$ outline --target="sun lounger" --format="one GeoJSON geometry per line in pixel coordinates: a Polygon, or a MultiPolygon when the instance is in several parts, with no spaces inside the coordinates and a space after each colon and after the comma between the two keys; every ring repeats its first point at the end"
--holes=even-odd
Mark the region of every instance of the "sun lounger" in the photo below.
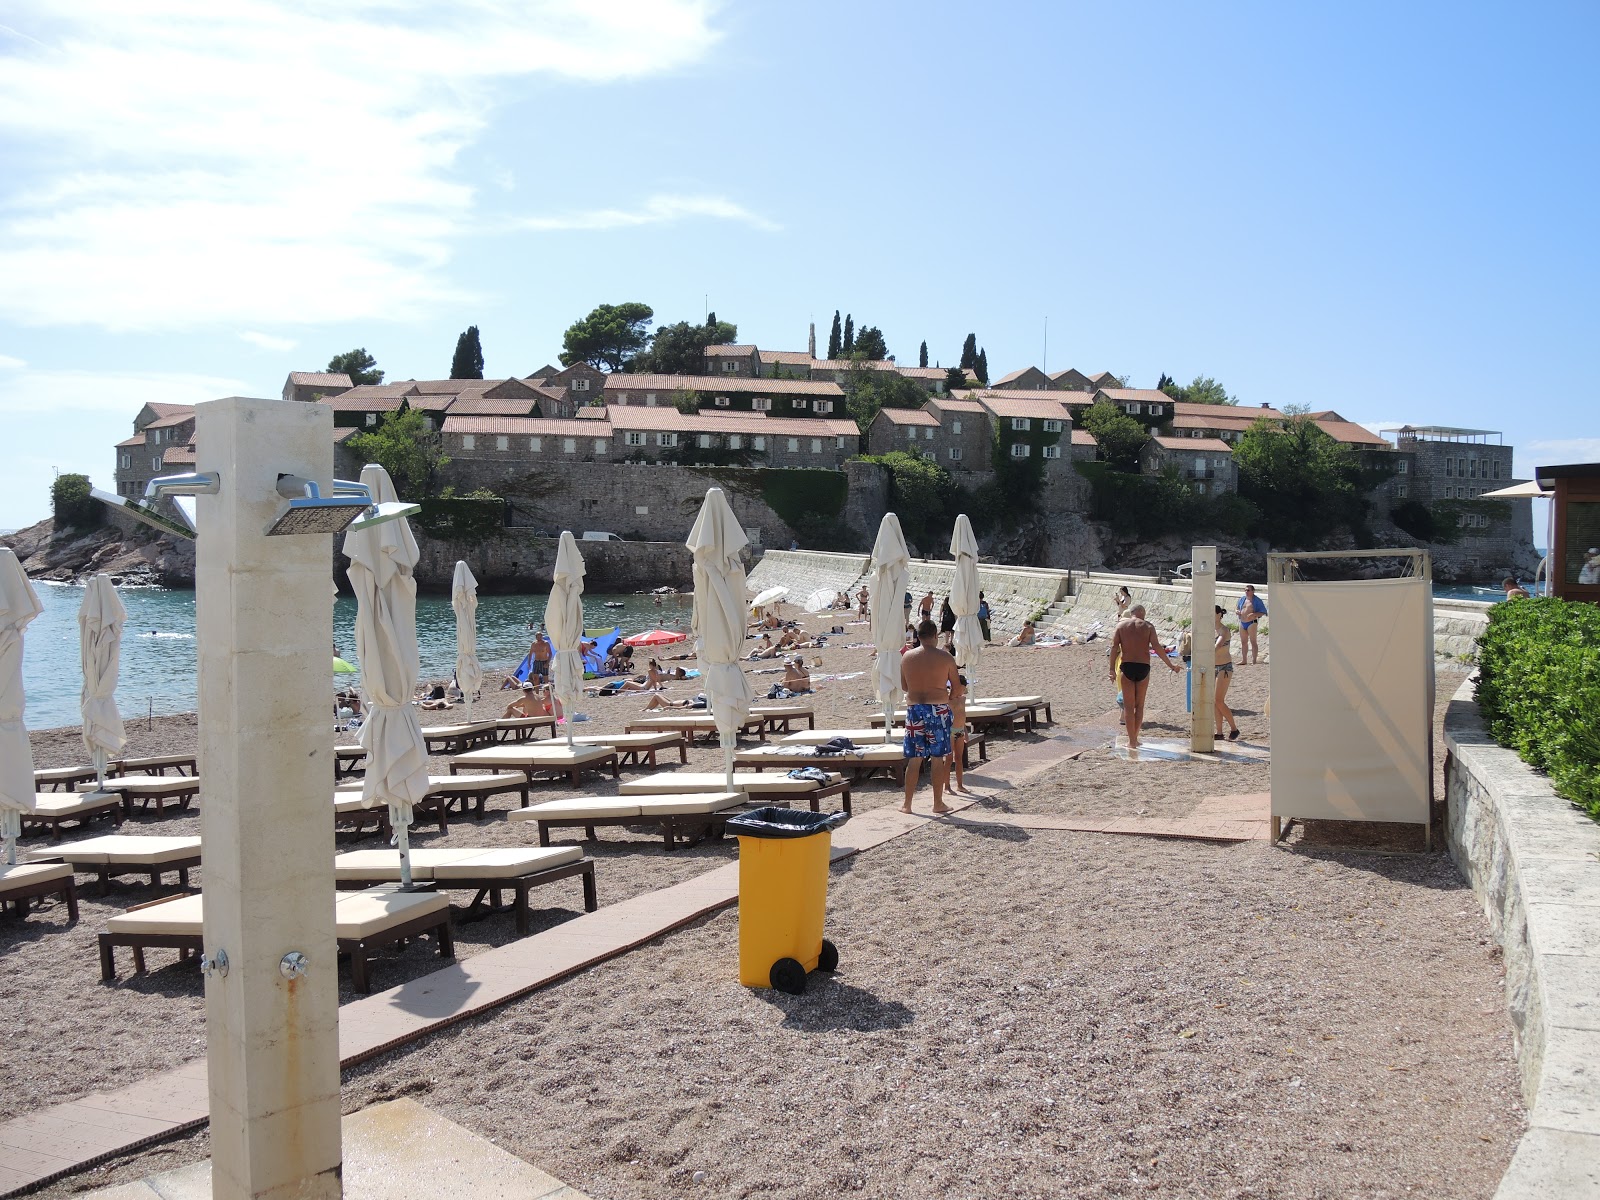
{"type": "MultiPolygon", "coordinates": [[[[734,790],[746,793],[753,800],[777,804],[807,803],[813,813],[820,811],[821,800],[838,795],[844,812],[851,813],[851,791],[849,783],[837,772],[828,772],[827,783],[778,775],[736,774],[733,780],[734,790]]],[[[698,772],[668,771],[621,783],[619,795],[632,799],[664,794],[720,793],[728,789],[724,772],[698,772]]]]}
{"type": "MultiPolygon", "coordinates": [[[[108,779],[100,787],[100,791],[120,796],[127,815],[132,815],[135,803],[141,803],[147,812],[153,803],[158,816],[168,800],[174,801],[180,812],[187,810],[190,804],[199,794],[201,782],[198,776],[180,775],[175,776],[139,775],[108,779]]],[[[94,791],[96,784],[79,784],[80,791],[94,791]]]]}
{"type": "Polygon", "coordinates": [[[72,820],[85,829],[94,820],[109,820],[119,828],[124,818],[124,802],[120,796],[106,793],[44,792],[36,794],[36,811],[22,813],[23,832],[39,828],[49,829],[53,840],[60,841],[62,824],[72,820]]]}
{"type": "Polygon", "coordinates": [[[430,790],[423,802],[437,801],[447,812],[458,806],[461,815],[482,819],[485,814],[485,803],[489,797],[507,792],[519,793],[521,805],[527,805],[529,798],[529,780],[527,774],[520,772],[465,775],[429,776],[430,790]]]}
{"type": "Polygon", "coordinates": [[[743,748],[735,752],[735,768],[746,767],[756,771],[773,770],[786,771],[796,767],[813,766],[825,770],[846,773],[859,783],[882,771],[895,782],[903,782],[905,762],[902,746],[898,741],[886,745],[881,742],[864,743],[859,750],[833,755],[818,755],[813,752],[816,747],[792,744],[743,748]]]}
{"type": "Polygon", "coordinates": [[[763,718],[764,732],[777,732],[788,733],[792,731],[792,723],[802,720],[806,721],[808,729],[815,729],[815,709],[798,705],[759,705],[751,707],[750,716],[763,718]]]}
{"type": "Polygon", "coordinates": [[[198,775],[197,755],[191,754],[171,754],[164,755],[124,758],[114,760],[108,765],[111,772],[117,776],[136,775],[163,775],[170,769],[176,775],[198,775]]]}
{"type": "MultiPolygon", "coordinates": [[[[821,745],[836,738],[848,738],[859,747],[885,745],[881,724],[878,728],[860,729],[825,729],[800,731],[781,738],[780,745],[801,745],[810,746],[821,745]]],[[[974,731],[965,741],[962,765],[964,769],[971,769],[974,751],[980,760],[987,761],[987,733],[974,731]]],[[[903,745],[904,729],[898,727],[893,729],[889,744],[899,751],[903,745]]]]}
{"type": "MultiPolygon", "coordinates": [[[[967,705],[965,711],[967,724],[975,729],[987,731],[993,727],[1009,731],[1020,724],[1027,730],[1032,731],[1032,714],[1029,709],[1015,705],[967,705]]],[[[881,730],[885,720],[881,712],[871,718],[871,725],[881,730]]],[[[894,721],[903,723],[906,718],[906,709],[897,709],[894,715],[894,721]]]]}
{"type": "MultiPolygon", "coordinates": [[[[454,958],[449,902],[440,891],[403,891],[386,885],[365,890],[334,895],[338,953],[350,955],[353,987],[363,993],[370,991],[368,960],[372,950],[427,933],[435,935],[442,958],[454,958]]],[[[131,948],[137,973],[145,971],[144,950],[151,948],[175,948],[183,961],[200,955],[203,943],[203,897],[197,893],[142,904],[108,920],[106,930],[98,935],[102,980],[108,983],[116,981],[115,948],[131,948]]]]}
{"type": "Polygon", "coordinates": [[[667,851],[680,845],[692,845],[707,836],[720,837],[725,819],[748,804],[744,793],[719,791],[623,797],[574,797],[547,802],[511,812],[509,821],[537,823],[539,845],[550,846],[550,829],[582,827],[588,840],[596,840],[596,826],[625,826],[654,825],[660,828],[667,851]]]}
{"type": "MultiPolygon", "coordinates": [[[[698,713],[684,712],[679,714],[637,718],[626,724],[625,729],[627,733],[640,732],[676,731],[682,733],[691,744],[697,736],[703,736],[709,741],[717,738],[717,728],[712,716],[703,712],[698,713]]],[[[753,714],[740,727],[739,736],[754,735],[765,741],[766,720],[753,714]]]]}
{"type": "Polygon", "coordinates": [[[1031,717],[1030,729],[1039,723],[1038,714],[1041,709],[1044,714],[1044,723],[1053,725],[1052,703],[1039,694],[1026,696],[989,697],[969,702],[974,705],[1001,707],[1015,706],[1028,709],[1031,717]]]}
{"type": "Polygon", "coordinates": [[[584,735],[573,738],[575,745],[606,745],[617,751],[619,756],[619,766],[641,766],[658,767],[657,756],[659,751],[676,749],[680,756],[680,763],[687,763],[687,743],[683,733],[674,731],[658,731],[609,735],[584,735]]]}
{"type": "MultiPolygon", "coordinates": [[[[363,804],[362,790],[356,789],[334,791],[334,821],[336,830],[354,831],[357,836],[364,836],[368,823],[372,824],[375,832],[386,836],[392,833],[387,803],[376,803],[370,807],[363,804]]],[[[441,834],[448,833],[448,812],[443,802],[432,796],[425,796],[413,809],[413,825],[437,823],[441,834]]]]}
{"type": "Polygon", "coordinates": [[[366,749],[358,745],[343,745],[334,747],[335,781],[365,773],[366,749]]]}
{"type": "Polygon", "coordinates": [[[519,771],[529,776],[567,775],[573,787],[579,786],[582,771],[602,772],[609,766],[613,778],[619,777],[618,754],[609,744],[567,746],[563,740],[538,744],[501,745],[473,750],[452,758],[450,765],[452,775],[471,770],[483,770],[492,772],[519,771]]]}
{"type": "Polygon", "coordinates": [[[60,896],[65,902],[70,922],[77,922],[78,911],[73,868],[62,863],[26,863],[9,866],[0,865],[0,913],[4,912],[8,905],[14,905],[17,916],[26,918],[32,899],[52,895],[60,896]]]}
{"type": "Polygon", "coordinates": [[[493,720],[429,727],[423,727],[422,731],[428,753],[432,755],[450,755],[462,753],[479,746],[491,745],[498,741],[497,722],[493,720]]]}
{"type": "MultiPolygon", "coordinates": [[[[512,848],[487,850],[414,848],[410,855],[413,880],[434,882],[439,890],[477,890],[466,915],[502,912],[501,891],[512,891],[517,934],[527,935],[530,925],[528,896],[531,888],[581,875],[585,911],[597,911],[594,865],[576,846],[550,849],[512,848]],[[482,907],[486,897],[490,900],[487,909],[482,907]]],[[[398,882],[400,875],[398,850],[392,849],[349,851],[335,857],[336,882],[341,888],[370,886],[373,882],[398,882]]]]}
{"type": "Polygon", "coordinates": [[[34,771],[36,791],[73,791],[79,783],[96,780],[97,773],[93,765],[68,767],[38,769],[34,771]]]}
{"type": "Polygon", "coordinates": [[[97,874],[102,895],[108,891],[111,878],[135,874],[147,875],[152,886],[160,886],[162,873],[176,871],[180,887],[189,887],[188,869],[201,865],[201,840],[199,836],[173,837],[108,834],[63,844],[52,849],[35,851],[29,855],[31,861],[58,861],[69,865],[74,871],[97,874]]]}
{"type": "Polygon", "coordinates": [[[502,743],[524,742],[537,739],[541,730],[549,730],[548,736],[554,736],[556,720],[553,716],[545,716],[501,718],[495,721],[497,740],[502,743]]]}

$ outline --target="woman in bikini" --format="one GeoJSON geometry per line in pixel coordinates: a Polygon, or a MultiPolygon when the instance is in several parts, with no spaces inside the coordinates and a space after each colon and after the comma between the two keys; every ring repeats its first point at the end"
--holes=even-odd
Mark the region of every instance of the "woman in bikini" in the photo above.
{"type": "Polygon", "coordinates": [[[1240,736],[1233,712],[1224,700],[1230,687],[1234,671],[1234,663],[1231,656],[1232,628],[1224,624],[1225,610],[1220,606],[1215,606],[1215,688],[1214,709],[1216,730],[1215,738],[1222,739],[1224,722],[1231,728],[1227,735],[1229,740],[1237,740],[1240,736]]]}

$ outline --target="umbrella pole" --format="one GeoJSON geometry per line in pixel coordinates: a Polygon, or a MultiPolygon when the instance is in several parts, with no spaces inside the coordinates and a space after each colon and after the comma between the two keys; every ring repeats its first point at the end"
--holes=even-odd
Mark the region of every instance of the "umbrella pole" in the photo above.
{"type": "Polygon", "coordinates": [[[895,705],[893,697],[885,701],[884,712],[884,741],[887,745],[892,742],[892,730],[894,709],[895,705]]]}
{"type": "Polygon", "coordinates": [[[409,846],[408,825],[396,825],[396,836],[399,854],[401,885],[403,890],[412,890],[412,875],[409,846]]]}

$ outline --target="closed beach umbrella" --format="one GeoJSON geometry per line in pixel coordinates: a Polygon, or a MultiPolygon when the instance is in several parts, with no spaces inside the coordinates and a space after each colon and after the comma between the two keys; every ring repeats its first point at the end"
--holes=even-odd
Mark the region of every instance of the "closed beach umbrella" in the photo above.
{"type": "Polygon", "coordinates": [[[0,835],[4,841],[6,866],[16,864],[16,840],[20,836],[22,813],[35,811],[36,795],[31,748],[24,722],[24,691],[22,677],[23,633],[26,626],[43,611],[40,601],[11,549],[0,545],[0,835]]]}
{"type": "Polygon", "coordinates": [[[900,651],[904,644],[905,628],[902,607],[899,601],[909,586],[909,555],[897,515],[891,512],[883,516],[872,553],[870,593],[876,602],[871,606],[870,621],[871,638],[876,649],[875,684],[877,697],[884,705],[886,743],[892,741],[893,715],[900,693],[900,651]]]}
{"type": "Polygon", "coordinates": [[[456,618],[457,652],[455,663],[456,683],[468,705],[469,718],[473,700],[482,687],[484,673],[477,655],[476,615],[477,607],[477,582],[465,561],[456,561],[452,589],[452,605],[456,618]]]}
{"type": "MultiPolygon", "coordinates": [[[[354,636],[368,713],[359,738],[368,762],[363,790],[364,805],[387,804],[400,855],[402,886],[411,886],[408,833],[414,807],[427,793],[429,784],[426,746],[412,698],[420,673],[415,614],[416,588],[413,572],[419,552],[407,521],[402,518],[345,534],[343,552],[350,561],[348,573],[358,604],[354,636]]],[[[389,474],[380,465],[368,464],[360,474],[377,504],[398,500],[389,474]]]]}
{"type": "Polygon", "coordinates": [[[955,576],[950,601],[956,620],[954,635],[954,653],[958,665],[965,672],[969,687],[975,686],[976,673],[983,648],[980,624],[977,617],[979,602],[978,553],[977,544],[968,517],[961,513],[956,519],[950,550],[955,562],[955,576]]]}
{"type": "Polygon", "coordinates": [[[749,543],[721,488],[709,489],[686,544],[693,556],[694,602],[692,624],[703,683],[723,751],[727,788],[733,790],[733,765],[738,731],[747,719],[753,700],[750,684],[739,663],[745,631],[746,578],[739,554],[749,543]]]}
{"type": "Polygon", "coordinates": [[[115,694],[120,662],[120,645],[126,611],[109,577],[98,573],[91,580],[83,597],[78,618],[83,679],[80,704],[83,742],[96,769],[97,785],[103,785],[107,763],[120,752],[126,743],[122,721],[116,705],[115,694]]]}
{"type": "Polygon", "coordinates": [[[563,531],[560,538],[552,585],[545,612],[545,624],[553,646],[552,685],[566,720],[569,749],[573,745],[572,716],[582,694],[584,670],[581,642],[584,635],[582,599],[586,567],[571,531],[563,531]]]}

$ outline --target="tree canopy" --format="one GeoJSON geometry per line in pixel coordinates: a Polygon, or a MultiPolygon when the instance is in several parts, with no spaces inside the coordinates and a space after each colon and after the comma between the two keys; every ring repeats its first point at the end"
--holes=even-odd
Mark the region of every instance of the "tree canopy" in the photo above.
{"type": "Polygon", "coordinates": [[[920,552],[942,551],[949,538],[960,493],[949,473],[935,461],[906,451],[892,451],[871,460],[885,466],[890,472],[890,504],[898,514],[905,537],[920,552]]]}
{"type": "Polygon", "coordinates": [[[959,367],[946,368],[945,385],[947,390],[962,389],[967,388],[967,378],[965,372],[959,367]]]}
{"type": "Polygon", "coordinates": [[[375,359],[363,348],[357,348],[332,356],[326,369],[329,373],[346,374],[350,377],[354,385],[372,385],[381,384],[385,375],[384,371],[376,367],[375,359]]]}
{"type": "Polygon", "coordinates": [[[707,325],[694,325],[684,321],[658,327],[650,339],[648,347],[627,360],[624,370],[634,373],[647,373],[699,375],[704,373],[704,353],[707,346],[731,344],[737,340],[737,325],[717,319],[714,313],[709,316],[707,325]]]}
{"type": "Polygon", "coordinates": [[[1254,502],[1261,513],[1261,531],[1275,546],[1287,549],[1311,549],[1338,527],[1359,528],[1366,518],[1365,471],[1355,450],[1336,440],[1305,416],[1295,416],[1281,423],[1258,421],[1238,440],[1233,455],[1239,472],[1239,494],[1254,502]]]}
{"type": "Polygon", "coordinates": [[[887,358],[888,352],[885,339],[880,330],[874,326],[863,326],[855,335],[852,353],[858,358],[870,361],[881,361],[887,358]]]}
{"type": "Polygon", "coordinates": [[[975,368],[977,360],[978,351],[975,333],[969,333],[965,339],[958,364],[961,369],[966,370],[975,368]]]}
{"type": "Polygon", "coordinates": [[[1080,425],[1095,439],[1102,456],[1116,469],[1127,471],[1138,471],[1140,451],[1149,438],[1145,428],[1116,405],[1102,399],[1084,410],[1080,425]]]}
{"type": "Polygon", "coordinates": [[[973,371],[980,384],[987,386],[989,382],[989,373],[987,360],[986,349],[980,349],[973,365],[973,371]]]}
{"type": "Polygon", "coordinates": [[[647,340],[646,327],[655,316],[651,307],[640,302],[625,302],[620,304],[601,304],[565,331],[560,361],[565,367],[584,361],[598,369],[616,371],[623,370],[627,362],[645,347],[647,340]]]}
{"type": "Polygon", "coordinates": [[[459,335],[452,361],[449,378],[454,379],[483,379],[484,360],[478,327],[474,325],[459,335]]]}
{"type": "Polygon", "coordinates": [[[104,507],[91,497],[91,483],[88,476],[76,473],[63,473],[55,477],[51,489],[52,508],[55,527],[59,531],[67,527],[86,529],[97,526],[102,522],[104,507]]]}
{"type": "Polygon", "coordinates": [[[417,500],[433,494],[438,471],[450,461],[443,453],[441,434],[429,429],[420,410],[408,408],[385,419],[374,429],[353,434],[346,442],[351,451],[363,461],[380,463],[388,472],[400,497],[407,500],[417,500]]]}
{"type": "Polygon", "coordinates": [[[925,340],[921,342],[919,353],[919,362],[918,364],[920,368],[927,368],[929,364],[929,358],[927,342],[925,340]]]}
{"type": "Polygon", "coordinates": [[[843,357],[848,357],[854,352],[855,342],[853,315],[846,313],[840,350],[843,357]]]}
{"type": "Polygon", "coordinates": [[[835,360],[839,358],[842,350],[842,330],[840,313],[837,309],[833,316],[826,356],[828,360],[835,360]]]}
{"type": "Polygon", "coordinates": [[[928,393],[914,381],[898,374],[888,374],[866,369],[861,364],[867,360],[857,357],[842,386],[846,394],[846,407],[849,414],[857,423],[863,437],[878,412],[885,408],[920,408],[928,401],[928,393]]]}
{"type": "Polygon", "coordinates": [[[1198,376],[1187,386],[1180,385],[1164,372],[1157,388],[1177,401],[1199,404],[1222,405],[1237,405],[1237,398],[1230,395],[1221,383],[1211,377],[1198,376]]]}

